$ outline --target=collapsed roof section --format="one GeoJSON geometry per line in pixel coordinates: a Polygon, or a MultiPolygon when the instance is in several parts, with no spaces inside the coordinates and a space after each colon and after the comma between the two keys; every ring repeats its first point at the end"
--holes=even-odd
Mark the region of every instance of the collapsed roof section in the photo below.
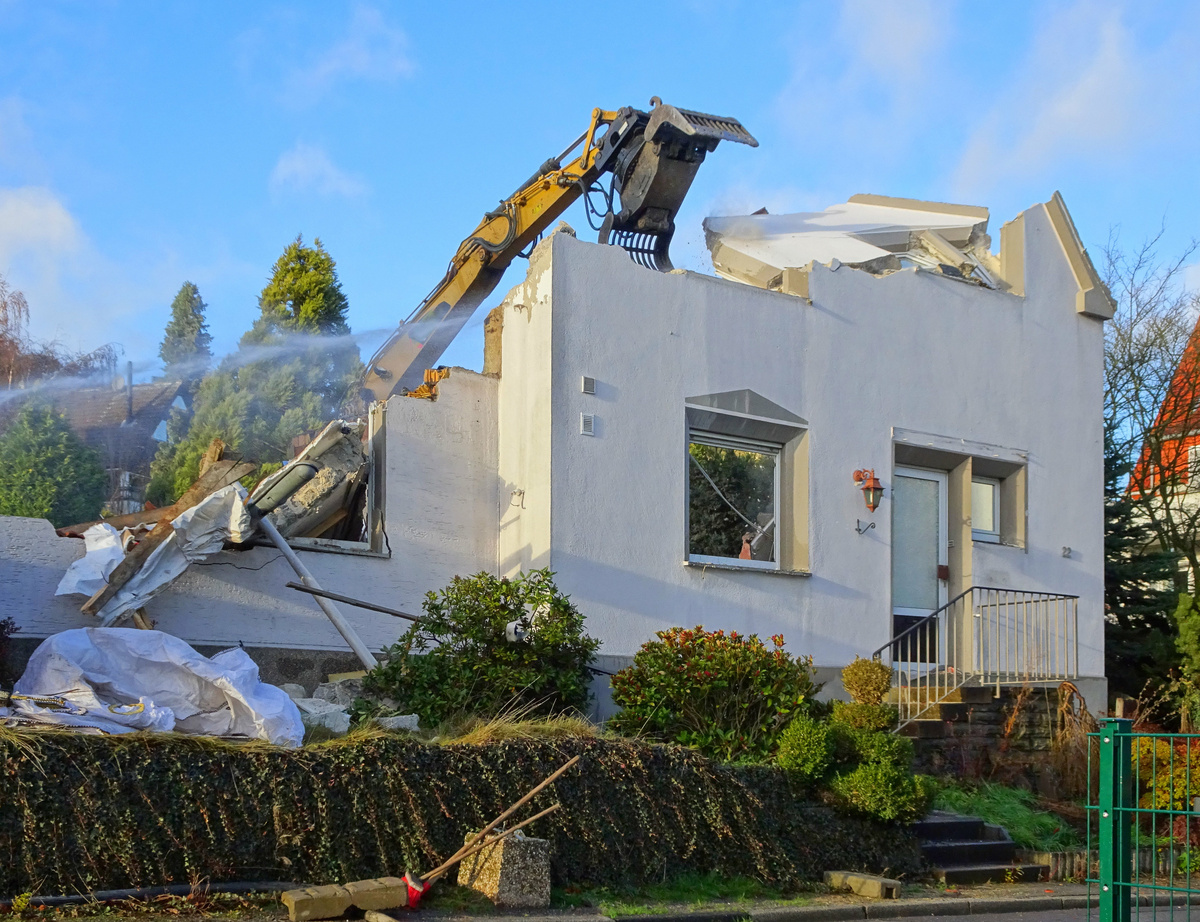
{"type": "Polygon", "coordinates": [[[761,213],[746,216],[712,217],[705,220],[706,241],[718,276],[772,290],[788,290],[783,279],[786,269],[803,270],[815,262],[827,265],[842,264],[880,275],[910,267],[931,270],[959,280],[992,288],[1003,288],[999,259],[990,252],[991,240],[987,233],[988,211],[983,207],[928,202],[882,196],[861,194],[823,211],[781,215],[761,213]]]}

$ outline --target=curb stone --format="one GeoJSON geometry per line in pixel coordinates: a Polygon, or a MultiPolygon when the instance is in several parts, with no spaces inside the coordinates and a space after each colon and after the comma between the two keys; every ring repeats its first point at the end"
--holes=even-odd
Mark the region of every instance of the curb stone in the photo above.
{"type": "MultiPolygon", "coordinates": [[[[865,904],[815,906],[773,907],[761,909],[702,911],[623,916],[617,922],[779,922],[841,922],[866,919],[895,919],[913,916],[942,917],[1029,912],[1046,912],[1087,908],[1098,905],[1098,896],[1081,894],[1056,897],[1000,897],[884,900],[865,904]]],[[[612,922],[600,913],[576,912],[568,915],[507,915],[522,922],[612,922]]],[[[1191,896],[1164,894],[1157,898],[1158,907],[1200,905],[1200,894],[1191,896]]],[[[1133,905],[1147,907],[1155,904],[1152,894],[1134,894],[1133,905]]],[[[470,916],[460,913],[450,913],[453,918],[488,919],[499,922],[506,916],[470,916]]]]}

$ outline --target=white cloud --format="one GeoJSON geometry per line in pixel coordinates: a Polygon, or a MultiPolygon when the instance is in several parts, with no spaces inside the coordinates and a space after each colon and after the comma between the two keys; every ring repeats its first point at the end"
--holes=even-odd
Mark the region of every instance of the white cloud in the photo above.
{"type": "Polygon", "coordinates": [[[864,161],[877,160],[884,150],[893,150],[923,129],[920,116],[929,109],[929,89],[940,82],[934,77],[953,26],[945,6],[930,0],[916,0],[903,4],[885,4],[867,0],[851,0],[841,6],[839,18],[830,32],[812,25],[810,13],[792,45],[795,50],[792,76],[776,101],[777,111],[794,136],[806,144],[819,143],[822,148],[841,150],[864,161]]]}
{"type": "Polygon", "coordinates": [[[66,208],[48,188],[26,186],[13,188],[0,188],[0,268],[8,265],[19,256],[32,256],[42,261],[57,261],[80,251],[81,235],[78,223],[66,208]]]}
{"type": "Polygon", "coordinates": [[[1200,294],[1200,263],[1195,263],[1185,267],[1183,272],[1184,286],[1188,291],[1200,294]]]}
{"type": "Polygon", "coordinates": [[[0,271],[12,287],[25,293],[30,307],[30,332],[37,340],[57,342],[72,350],[90,350],[110,341],[122,345],[131,358],[154,354],[161,329],[156,319],[152,329],[143,321],[148,311],[159,310],[170,281],[161,277],[160,267],[142,262],[135,268],[119,266],[100,253],[66,205],[48,188],[32,186],[0,187],[0,271]]]}
{"type": "Polygon", "coordinates": [[[1013,177],[1037,175],[1068,162],[1077,164],[1125,156],[1134,142],[1150,128],[1157,114],[1155,100],[1162,96],[1150,82],[1154,70],[1123,23],[1121,10],[1084,1],[1050,16],[968,140],[952,184],[961,196],[977,198],[1013,177]]]}
{"type": "Polygon", "coordinates": [[[376,8],[360,4],[355,6],[346,34],[321,53],[310,64],[293,72],[293,81],[299,88],[314,91],[324,90],[343,79],[393,80],[411,75],[415,70],[415,64],[409,54],[409,39],[404,31],[387,23],[382,13],[376,8]]]}
{"type": "Polygon", "coordinates": [[[363,181],[339,169],[322,148],[299,141],[292,149],[282,154],[273,169],[269,181],[269,189],[274,196],[287,191],[313,192],[322,195],[354,196],[367,191],[363,181]]]}

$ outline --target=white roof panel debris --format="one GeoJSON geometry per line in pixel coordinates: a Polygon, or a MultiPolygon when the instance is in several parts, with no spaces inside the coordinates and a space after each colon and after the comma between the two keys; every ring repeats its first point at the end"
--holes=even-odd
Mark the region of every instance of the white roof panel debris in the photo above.
{"type": "Polygon", "coordinates": [[[704,223],[707,244],[718,276],[768,289],[779,289],[784,268],[806,268],[815,262],[825,265],[843,264],[882,275],[908,267],[932,270],[960,280],[995,287],[999,261],[989,252],[988,211],[980,207],[927,202],[858,194],[845,203],[832,206],[823,211],[780,215],[761,214],[707,218],[704,223]]]}

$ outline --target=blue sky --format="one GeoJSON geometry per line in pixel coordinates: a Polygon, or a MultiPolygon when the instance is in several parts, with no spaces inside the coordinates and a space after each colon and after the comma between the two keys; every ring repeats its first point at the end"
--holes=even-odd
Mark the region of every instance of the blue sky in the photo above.
{"type": "MultiPolygon", "coordinates": [[[[652,94],[684,107],[737,116],[759,138],[759,149],[724,143],[705,163],[680,216],[673,254],[679,266],[710,272],[699,223],[708,214],[815,210],[865,192],[987,205],[993,234],[1016,212],[1061,190],[1094,257],[1115,228],[1130,245],[1166,226],[1161,253],[1174,256],[1200,231],[1200,3],[1053,2],[992,4],[941,2],[611,2],[571,6],[558,3],[280,3],[0,0],[0,272],[30,300],[34,334],[80,349],[115,340],[150,375],[172,297],[185,279],[201,287],[217,349],[231,350],[257,314],[257,297],[276,257],[295,235],[319,236],[336,259],[356,332],[385,331],[404,318],[438,279],[457,244],[489,208],[584,128],[593,107],[647,106],[652,94]]],[[[482,310],[444,360],[479,367],[482,310]]],[[[585,237],[587,224],[577,206],[566,217],[585,237]]],[[[492,298],[519,282],[518,263],[492,298]]],[[[383,333],[362,342],[367,354],[383,333]]]]}

